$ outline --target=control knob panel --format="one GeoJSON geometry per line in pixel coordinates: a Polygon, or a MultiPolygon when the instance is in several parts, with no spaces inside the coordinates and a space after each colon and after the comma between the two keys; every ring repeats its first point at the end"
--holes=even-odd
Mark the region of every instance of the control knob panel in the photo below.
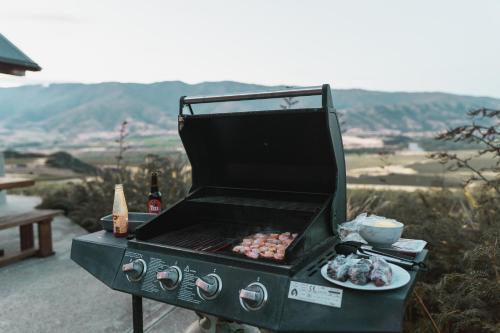
{"type": "Polygon", "coordinates": [[[176,266],[171,266],[166,269],[162,271],[157,272],[156,277],[158,281],[160,286],[163,290],[168,291],[176,289],[179,285],[182,280],[182,272],[180,268],[176,266]]]}
{"type": "Polygon", "coordinates": [[[222,282],[220,278],[217,274],[212,273],[200,278],[196,280],[195,284],[197,288],[197,292],[199,297],[205,300],[210,300],[214,299],[218,296],[222,289],[222,282]]]}
{"type": "Polygon", "coordinates": [[[127,279],[131,282],[136,282],[141,280],[144,276],[146,274],[147,268],[146,262],[142,259],[137,259],[122,266],[122,270],[126,275],[127,279]]]}
{"type": "Polygon", "coordinates": [[[267,302],[268,296],[266,287],[262,284],[258,282],[250,283],[246,288],[240,290],[239,297],[241,306],[248,311],[255,311],[261,309],[265,304],[267,302]]]}

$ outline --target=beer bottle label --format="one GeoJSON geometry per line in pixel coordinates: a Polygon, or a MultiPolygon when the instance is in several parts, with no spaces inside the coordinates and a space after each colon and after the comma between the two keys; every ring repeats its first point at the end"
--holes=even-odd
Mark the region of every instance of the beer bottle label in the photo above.
{"type": "Polygon", "coordinates": [[[151,213],[158,214],[161,212],[162,208],[162,204],[160,200],[156,199],[152,199],[148,200],[148,213],[151,213]]]}
{"type": "Polygon", "coordinates": [[[113,217],[113,229],[114,233],[118,234],[122,234],[127,233],[128,225],[127,217],[123,215],[114,214],[113,217]]]}

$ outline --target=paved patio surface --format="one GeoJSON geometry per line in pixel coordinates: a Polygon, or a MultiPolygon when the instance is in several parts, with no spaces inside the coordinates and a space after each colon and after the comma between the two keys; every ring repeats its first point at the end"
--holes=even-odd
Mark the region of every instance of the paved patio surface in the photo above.
{"type": "MultiPolygon", "coordinates": [[[[70,260],[70,250],[72,238],[87,232],[64,217],[57,217],[53,223],[53,236],[55,255],[47,258],[31,258],[15,264],[0,268],[0,332],[20,333],[51,332],[132,332],[131,298],[129,294],[113,291],[70,260]]],[[[197,318],[194,312],[153,301],[143,300],[145,332],[166,333],[182,332],[197,318]]],[[[33,197],[8,196],[8,206],[0,206],[0,215],[28,210],[39,203],[39,198],[33,197]]],[[[0,231],[0,247],[8,251],[16,250],[19,245],[18,228],[0,231]]]]}

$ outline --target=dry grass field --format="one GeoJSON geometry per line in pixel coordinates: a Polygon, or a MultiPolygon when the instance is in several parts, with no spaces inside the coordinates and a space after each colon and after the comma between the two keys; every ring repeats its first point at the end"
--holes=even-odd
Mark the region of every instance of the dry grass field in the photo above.
{"type": "MultiPolygon", "coordinates": [[[[438,161],[428,158],[429,152],[398,152],[388,155],[346,153],[346,162],[348,185],[352,188],[378,188],[400,190],[423,189],[429,187],[460,188],[464,179],[470,174],[466,171],[449,171],[449,165],[442,165],[438,161]]],[[[72,170],[48,167],[40,163],[40,159],[31,158],[17,159],[7,159],[6,171],[11,174],[33,178],[42,183],[44,187],[53,182],[58,183],[66,181],[74,181],[79,178],[84,179],[85,175],[76,173],[72,170]]],[[[112,167],[116,162],[114,154],[111,150],[105,153],[95,152],[89,152],[78,154],[78,158],[87,163],[101,167],[112,167]]],[[[125,163],[132,168],[140,166],[144,161],[149,152],[137,152],[132,150],[125,155],[125,163]]],[[[476,167],[490,167],[494,161],[487,156],[483,156],[472,163],[476,167]]],[[[471,156],[472,151],[463,150],[454,152],[463,157],[471,156]]],[[[163,151],[163,155],[182,154],[182,152],[172,152],[165,154],[163,151]]],[[[159,152],[151,151],[150,153],[156,154],[159,152]]]]}
{"type": "MultiPolygon", "coordinates": [[[[444,165],[435,160],[429,158],[430,152],[424,152],[412,153],[400,152],[390,155],[368,154],[346,154],[346,163],[348,184],[362,185],[366,186],[373,185],[377,186],[384,185],[384,188],[407,186],[424,188],[425,187],[437,187],[454,188],[461,187],[464,180],[471,174],[463,170],[457,171],[449,170],[451,165],[444,165]]],[[[494,164],[494,160],[489,156],[485,155],[480,158],[475,159],[472,165],[477,168],[486,167],[490,167],[494,164]]],[[[470,156],[475,152],[466,150],[453,152],[462,157],[466,157],[470,156]]]]}

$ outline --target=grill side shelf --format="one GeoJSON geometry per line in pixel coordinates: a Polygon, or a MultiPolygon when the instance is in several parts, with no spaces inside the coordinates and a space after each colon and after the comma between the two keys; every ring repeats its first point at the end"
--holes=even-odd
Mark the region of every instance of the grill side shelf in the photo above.
{"type": "MultiPolygon", "coordinates": [[[[333,288],[341,288],[343,294],[340,308],[311,303],[288,298],[285,301],[278,331],[295,332],[401,332],[403,323],[405,306],[420,275],[420,271],[409,271],[412,280],[406,285],[397,289],[385,291],[375,291],[369,292],[350,289],[337,286],[327,281],[322,277],[319,269],[332,258],[333,252],[329,249],[313,263],[303,269],[290,280],[294,281],[333,288]],[[307,328],[304,327],[304,309],[307,305],[308,317],[307,328]]],[[[419,260],[424,260],[428,253],[425,249],[419,256],[419,260]]]]}
{"type": "Polygon", "coordinates": [[[116,275],[120,270],[120,262],[127,246],[127,239],[114,237],[112,233],[104,230],[75,238],[72,242],[71,253],[71,259],[108,286],[111,287],[116,275]]]}

